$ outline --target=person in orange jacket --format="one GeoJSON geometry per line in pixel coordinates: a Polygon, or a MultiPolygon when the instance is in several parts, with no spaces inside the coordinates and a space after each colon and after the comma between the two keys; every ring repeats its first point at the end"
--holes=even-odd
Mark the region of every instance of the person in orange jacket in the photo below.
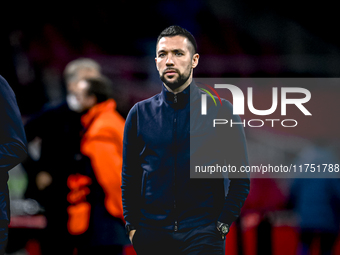
{"type": "Polygon", "coordinates": [[[68,184],[70,191],[68,198],[70,205],[68,209],[69,215],[69,219],[68,226],[70,233],[79,234],[85,233],[88,239],[78,249],[78,254],[122,254],[123,246],[130,243],[125,232],[122,203],[121,179],[122,159],[122,145],[125,120],[116,110],[116,103],[112,97],[112,86],[108,79],[101,77],[81,80],[76,84],[73,92],[77,102],[84,113],[81,118],[84,129],[80,147],[82,153],[88,161],[86,175],[82,173],[71,175],[68,180],[68,184]]]}
{"type": "MultiPolygon", "coordinates": [[[[47,103],[40,112],[30,115],[24,126],[28,143],[38,141],[41,147],[39,159],[36,161],[33,156],[28,150],[28,158],[22,163],[28,178],[28,185],[25,194],[25,198],[29,198],[37,200],[44,210],[43,215],[46,217],[47,225],[42,231],[38,238],[42,255],[73,255],[76,241],[80,239],[78,235],[73,236],[69,231],[67,224],[69,217],[67,210],[69,203],[69,198],[76,199],[73,192],[71,197],[69,193],[70,180],[75,180],[67,177],[79,171],[82,166],[80,151],[80,133],[83,129],[81,122],[82,110],[78,109],[79,105],[78,101],[73,97],[73,89],[79,80],[85,78],[102,76],[102,68],[99,63],[92,59],[82,57],[71,61],[66,66],[63,73],[65,87],[67,94],[65,100],[59,104],[54,106],[47,103]]],[[[11,245],[11,240],[15,243],[13,238],[9,240],[9,248],[11,245]]],[[[81,189],[83,193],[87,189],[81,189]]]]}

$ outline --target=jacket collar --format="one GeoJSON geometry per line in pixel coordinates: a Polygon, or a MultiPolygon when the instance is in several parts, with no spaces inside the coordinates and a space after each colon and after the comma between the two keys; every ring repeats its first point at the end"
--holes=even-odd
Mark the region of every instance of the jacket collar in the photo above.
{"type": "Polygon", "coordinates": [[[162,88],[161,96],[164,101],[168,104],[174,108],[183,108],[188,104],[190,103],[190,100],[195,100],[199,95],[199,90],[196,85],[194,80],[193,79],[189,86],[182,91],[182,92],[175,94],[172,92],[168,91],[164,85],[163,83],[162,88]]]}
{"type": "Polygon", "coordinates": [[[84,128],[88,128],[95,119],[96,117],[105,112],[113,112],[116,108],[116,103],[113,99],[109,99],[105,101],[98,104],[94,106],[86,113],[81,117],[81,121],[84,128]]]}

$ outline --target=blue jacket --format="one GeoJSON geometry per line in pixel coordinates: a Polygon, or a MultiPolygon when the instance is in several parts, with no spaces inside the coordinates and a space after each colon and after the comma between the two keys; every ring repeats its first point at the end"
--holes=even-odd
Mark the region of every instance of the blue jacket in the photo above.
{"type": "Polygon", "coordinates": [[[8,178],[8,171],[25,159],[27,154],[26,145],[26,139],[20,113],[17,104],[14,92],[4,78],[0,75],[0,251],[4,250],[4,245],[7,239],[7,234],[6,227],[10,220],[9,209],[9,197],[7,184],[8,178]]]}
{"type": "Polygon", "coordinates": [[[339,174],[335,168],[335,164],[339,164],[339,160],[335,153],[331,149],[324,147],[314,145],[304,148],[294,163],[298,166],[306,164],[314,164],[316,171],[325,169],[326,164],[333,165],[334,170],[334,174],[333,178],[296,178],[292,183],[290,194],[290,205],[293,206],[297,214],[299,220],[300,228],[305,231],[311,231],[331,233],[338,233],[340,224],[340,183],[339,174]]]}
{"type": "MultiPolygon", "coordinates": [[[[124,130],[123,153],[122,190],[124,215],[127,225],[166,229],[175,231],[188,229],[218,221],[231,224],[239,215],[242,206],[249,192],[250,181],[247,175],[230,180],[221,178],[209,179],[196,179],[190,178],[190,159],[197,153],[205,158],[205,162],[209,162],[215,157],[221,157],[215,142],[222,141],[227,141],[223,148],[224,155],[218,160],[240,166],[248,164],[245,138],[242,125],[236,125],[232,132],[224,132],[222,136],[221,130],[215,134],[211,129],[203,135],[197,135],[196,141],[200,145],[192,148],[193,144],[190,135],[201,129],[200,118],[200,97],[202,92],[193,83],[182,92],[175,95],[169,91],[163,86],[162,92],[148,99],[135,104],[128,114],[124,130]],[[198,152],[204,148],[205,153],[198,152]]],[[[211,117],[223,114],[225,118],[232,118],[236,121],[240,121],[238,116],[233,116],[231,103],[223,99],[223,106],[217,107],[208,100],[208,115],[211,117]]]]}

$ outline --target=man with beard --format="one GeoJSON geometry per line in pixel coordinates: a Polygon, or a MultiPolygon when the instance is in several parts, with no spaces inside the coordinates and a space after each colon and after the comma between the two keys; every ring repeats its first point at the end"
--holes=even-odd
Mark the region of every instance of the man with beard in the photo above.
{"type": "MultiPolygon", "coordinates": [[[[191,122],[195,120],[190,114],[195,109],[190,106],[200,101],[201,93],[193,80],[193,70],[198,64],[199,56],[196,52],[196,42],[190,32],[178,26],[170,26],[161,32],[157,41],[155,62],[161,79],[163,83],[162,92],[148,99],[137,103],[130,111],[126,120],[123,144],[123,157],[122,190],[124,215],[126,222],[126,229],[138,255],[142,254],[222,254],[225,246],[225,238],[231,224],[239,215],[242,206],[249,192],[249,179],[246,175],[240,178],[231,179],[228,186],[225,178],[213,179],[190,179],[190,157],[201,148],[191,148],[190,144],[191,122]]],[[[242,125],[237,126],[230,132],[223,135],[229,142],[221,158],[239,166],[248,164],[245,138],[242,125]]],[[[224,113],[232,115],[232,105],[224,99],[223,104],[219,109],[224,113]]],[[[204,140],[204,135],[200,144],[208,144],[210,139],[204,140]]],[[[238,116],[232,118],[236,121],[240,121],[238,116]]],[[[215,156],[208,152],[210,158],[215,156]]]]}

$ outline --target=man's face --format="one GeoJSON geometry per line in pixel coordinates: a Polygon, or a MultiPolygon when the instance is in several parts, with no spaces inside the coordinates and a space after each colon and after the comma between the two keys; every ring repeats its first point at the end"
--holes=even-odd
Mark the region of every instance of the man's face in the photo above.
{"type": "Polygon", "coordinates": [[[80,80],[88,78],[95,78],[100,76],[100,72],[96,69],[92,68],[79,68],[81,69],[77,70],[76,76],[77,78],[67,84],[67,89],[68,93],[73,93],[76,88],[76,86],[79,81],[80,80]]]}
{"type": "Polygon", "coordinates": [[[193,57],[191,52],[193,47],[188,39],[185,37],[178,35],[179,36],[165,37],[161,38],[157,46],[156,53],[157,55],[155,59],[157,68],[161,79],[170,89],[174,90],[179,87],[183,85],[192,75],[192,69],[196,67],[198,63],[198,54],[194,54],[193,57]]]}
{"type": "Polygon", "coordinates": [[[74,84],[73,91],[69,93],[70,104],[69,105],[71,109],[72,107],[74,111],[78,112],[82,112],[89,109],[96,104],[96,101],[95,96],[89,96],[87,93],[89,85],[85,80],[81,80],[74,84]]]}

